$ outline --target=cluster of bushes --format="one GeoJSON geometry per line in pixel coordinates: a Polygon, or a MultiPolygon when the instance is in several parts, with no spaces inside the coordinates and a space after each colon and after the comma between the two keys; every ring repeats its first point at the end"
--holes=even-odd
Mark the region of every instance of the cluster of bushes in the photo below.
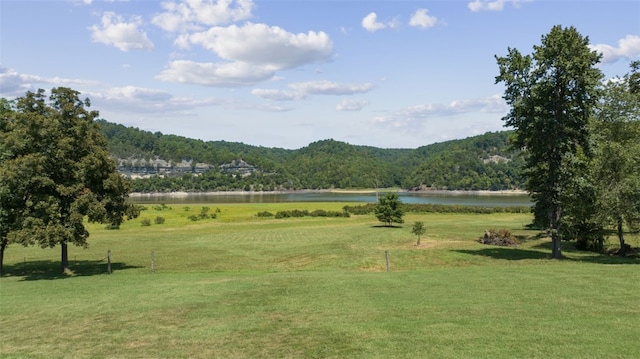
{"type": "Polygon", "coordinates": [[[278,211],[275,215],[272,213],[267,211],[263,211],[256,214],[257,217],[270,217],[281,218],[304,217],[343,217],[347,218],[350,217],[350,213],[343,211],[328,211],[320,209],[315,210],[310,212],[307,210],[302,210],[294,209],[296,210],[278,211]]]}
{"type": "MultiPolygon", "coordinates": [[[[404,212],[423,213],[475,213],[480,214],[503,213],[528,213],[531,211],[530,207],[521,206],[499,207],[488,207],[474,206],[454,205],[432,204],[406,204],[402,203],[402,208],[404,212]]],[[[343,207],[344,211],[356,215],[364,215],[374,213],[376,206],[373,202],[368,204],[352,206],[347,205],[343,207]]]]}
{"type": "Polygon", "coordinates": [[[209,214],[210,208],[205,206],[201,208],[200,213],[197,215],[191,215],[187,217],[192,221],[196,221],[209,218],[214,219],[218,218],[217,217],[217,213],[219,213],[221,209],[217,208],[216,209],[215,213],[213,213],[209,214]]]}
{"type": "MultiPolygon", "coordinates": [[[[158,216],[154,219],[154,223],[157,224],[164,224],[165,222],[165,218],[160,216],[158,216]]],[[[141,225],[144,226],[150,226],[151,224],[151,220],[148,218],[143,218],[141,221],[141,225]]]]}

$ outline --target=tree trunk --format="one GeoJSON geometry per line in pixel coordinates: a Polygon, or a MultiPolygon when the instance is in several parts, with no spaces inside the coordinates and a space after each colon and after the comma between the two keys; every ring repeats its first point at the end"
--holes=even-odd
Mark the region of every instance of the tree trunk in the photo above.
{"type": "Polygon", "coordinates": [[[552,258],[557,259],[562,259],[561,246],[561,236],[559,232],[560,219],[560,215],[561,211],[560,207],[556,205],[550,212],[550,224],[552,236],[552,258]]]}
{"type": "Polygon", "coordinates": [[[68,257],[68,245],[66,241],[61,242],[61,270],[63,274],[69,273],[70,271],[68,257]]]}
{"type": "Polygon", "coordinates": [[[0,245],[0,276],[3,275],[3,264],[4,252],[7,245],[7,241],[6,239],[2,239],[0,245]]]}
{"type": "Polygon", "coordinates": [[[622,218],[618,218],[617,223],[617,232],[620,244],[620,248],[619,255],[623,257],[626,256],[626,245],[624,240],[623,229],[623,220],[622,218]]]}

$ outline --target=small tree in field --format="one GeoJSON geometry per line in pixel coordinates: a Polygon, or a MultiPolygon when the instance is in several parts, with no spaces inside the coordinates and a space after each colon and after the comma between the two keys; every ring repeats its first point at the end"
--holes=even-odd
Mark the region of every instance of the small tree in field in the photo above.
{"type": "Polygon", "coordinates": [[[375,214],[377,219],[381,222],[385,223],[385,225],[389,227],[392,226],[392,223],[404,223],[403,216],[402,204],[397,193],[387,193],[386,195],[380,198],[378,203],[375,208],[375,214]]]}
{"type": "Polygon", "coordinates": [[[422,234],[426,233],[426,230],[424,226],[424,222],[419,221],[415,221],[412,228],[412,233],[418,237],[416,246],[417,245],[420,245],[420,238],[422,234]]]}

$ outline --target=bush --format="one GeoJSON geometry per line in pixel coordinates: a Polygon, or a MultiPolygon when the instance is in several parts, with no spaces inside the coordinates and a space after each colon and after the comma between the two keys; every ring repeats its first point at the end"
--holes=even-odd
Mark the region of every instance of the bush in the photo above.
{"type": "Polygon", "coordinates": [[[191,215],[187,218],[190,219],[192,221],[198,221],[200,218],[198,216],[194,215],[191,215]]]}
{"type": "Polygon", "coordinates": [[[107,224],[105,227],[106,230],[116,230],[120,229],[120,226],[118,225],[111,224],[107,224]]]}
{"type": "Polygon", "coordinates": [[[145,218],[141,220],[142,227],[143,226],[149,226],[151,225],[151,221],[147,218],[145,218]]]}
{"type": "Polygon", "coordinates": [[[257,217],[272,217],[275,215],[272,213],[267,211],[263,211],[256,214],[257,217]]]}
{"type": "Polygon", "coordinates": [[[501,229],[499,230],[492,229],[485,231],[484,237],[481,237],[478,241],[483,244],[491,245],[504,246],[517,246],[518,243],[514,235],[507,229],[501,229]]]}
{"type": "Polygon", "coordinates": [[[155,219],[155,223],[157,224],[161,224],[165,223],[165,218],[160,216],[157,216],[155,219]]]}

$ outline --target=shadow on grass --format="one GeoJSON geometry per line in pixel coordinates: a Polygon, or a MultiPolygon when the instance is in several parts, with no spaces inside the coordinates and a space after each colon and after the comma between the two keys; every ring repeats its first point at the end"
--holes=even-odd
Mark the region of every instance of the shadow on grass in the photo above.
{"type": "MultiPolygon", "coordinates": [[[[473,255],[489,257],[494,259],[509,260],[544,259],[551,259],[551,244],[546,242],[535,246],[534,248],[546,249],[542,251],[509,247],[489,246],[485,248],[474,250],[467,249],[455,250],[456,252],[473,255]]],[[[564,242],[562,250],[565,255],[562,260],[569,261],[602,264],[633,264],[640,265],[640,257],[625,257],[578,250],[573,247],[572,243],[568,244],[564,242]]]]}
{"type": "Polygon", "coordinates": [[[474,250],[467,249],[453,250],[460,253],[482,256],[489,257],[494,259],[511,260],[541,259],[548,259],[549,255],[539,251],[507,247],[489,246],[485,248],[474,250]]]}
{"type": "Polygon", "coordinates": [[[399,229],[404,227],[400,225],[387,225],[382,224],[378,225],[373,225],[370,227],[375,228],[382,228],[399,229]]]}
{"type": "MultiPolygon", "coordinates": [[[[3,269],[3,277],[8,276],[23,277],[22,281],[64,279],[66,278],[101,275],[108,275],[106,260],[92,261],[74,261],[70,262],[72,274],[67,274],[61,273],[60,261],[42,260],[44,261],[33,261],[22,263],[18,263],[10,265],[5,265],[3,269]]],[[[140,266],[133,266],[117,262],[111,262],[111,269],[112,273],[117,271],[130,269],[141,268],[140,266]]]]}

